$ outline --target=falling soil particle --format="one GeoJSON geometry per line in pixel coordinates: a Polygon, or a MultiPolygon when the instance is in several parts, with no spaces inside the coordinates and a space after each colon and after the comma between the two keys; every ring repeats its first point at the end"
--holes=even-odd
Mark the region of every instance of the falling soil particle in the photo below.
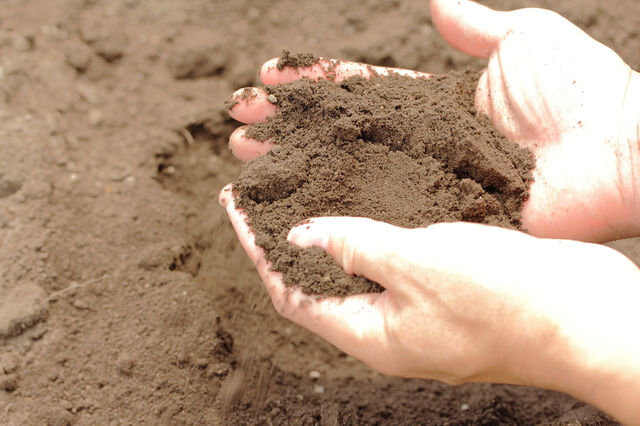
{"type": "Polygon", "coordinates": [[[310,217],[329,216],[353,216],[366,217],[408,228],[424,227],[437,222],[467,221],[521,230],[520,213],[527,196],[535,161],[531,153],[506,140],[493,126],[489,119],[476,113],[473,101],[479,73],[467,71],[429,78],[412,78],[398,75],[376,76],[369,80],[356,75],[338,83],[327,80],[302,79],[289,84],[266,86],[266,92],[278,99],[279,110],[267,121],[248,126],[247,135],[260,141],[269,140],[276,145],[269,153],[246,164],[235,187],[239,207],[245,209],[258,245],[264,248],[273,270],[282,272],[286,286],[299,285],[306,294],[341,295],[382,291],[379,285],[363,277],[348,276],[329,255],[317,248],[301,249],[286,242],[286,236],[291,227],[310,217]]]}

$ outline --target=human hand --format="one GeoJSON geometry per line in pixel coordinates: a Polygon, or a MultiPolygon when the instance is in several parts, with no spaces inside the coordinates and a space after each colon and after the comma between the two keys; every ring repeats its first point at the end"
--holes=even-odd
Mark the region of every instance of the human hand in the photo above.
{"type": "MultiPolygon", "coordinates": [[[[332,255],[349,274],[363,275],[381,284],[386,289],[382,293],[355,295],[345,298],[308,296],[295,287],[284,288],[282,274],[270,270],[261,248],[255,245],[243,213],[235,208],[230,185],[220,194],[221,203],[225,205],[237,234],[249,236],[240,240],[259,272],[278,312],[320,336],[381,372],[393,375],[430,378],[452,383],[483,380],[517,383],[516,375],[506,370],[504,358],[518,359],[513,349],[523,349],[519,334],[527,320],[536,310],[524,307],[539,288],[528,283],[526,279],[536,280],[533,274],[524,274],[532,258],[521,256],[523,252],[546,252],[533,247],[541,241],[522,233],[468,223],[436,224],[429,227],[409,230],[363,218],[328,217],[316,218],[291,230],[288,239],[301,247],[320,246],[332,255]],[[514,286],[510,278],[515,276],[526,278],[514,286]]],[[[540,334],[553,325],[539,321],[540,334]]],[[[524,350],[523,354],[533,354],[534,350],[524,350]]]]}
{"type": "MultiPolygon", "coordinates": [[[[640,77],[614,53],[553,12],[535,9],[526,9],[510,12],[497,12],[468,1],[433,0],[431,5],[434,22],[445,39],[455,47],[471,55],[489,58],[489,63],[479,82],[476,94],[477,110],[489,115],[498,129],[510,140],[530,149],[536,154],[537,162],[530,194],[522,213],[523,226],[534,236],[600,242],[640,235],[640,204],[636,195],[640,188],[640,174],[635,173],[640,164],[640,77]]],[[[265,120],[277,107],[268,102],[263,91],[254,88],[255,98],[241,102],[229,112],[236,119],[248,123],[265,120]]],[[[284,69],[280,73],[275,67],[275,61],[269,61],[262,68],[260,76],[265,84],[286,83],[303,76],[316,77],[324,76],[323,65],[303,70],[284,69]]],[[[230,146],[240,159],[249,160],[269,149],[271,145],[244,138],[242,127],[231,137],[230,146]]],[[[337,80],[356,74],[370,75],[366,65],[340,62],[335,73],[337,80]]],[[[426,75],[404,70],[398,71],[411,75],[426,75]]],[[[384,75],[389,70],[377,67],[376,71],[384,75]]]]}
{"type": "Polygon", "coordinates": [[[640,188],[639,166],[640,124],[640,77],[616,54],[555,13],[538,9],[526,9],[509,12],[497,12],[468,1],[433,0],[431,4],[433,20],[442,36],[453,46],[468,54],[489,59],[488,67],[481,77],[476,93],[476,108],[490,117],[496,126],[508,139],[532,150],[538,158],[530,198],[524,205],[522,223],[535,236],[601,242],[640,235],[640,206],[637,195],[640,188]]]}
{"type": "Polygon", "coordinates": [[[640,343],[631,337],[639,332],[640,314],[636,308],[640,295],[640,272],[634,264],[619,253],[603,246],[564,240],[540,239],[515,231],[468,223],[443,223],[417,229],[405,229],[363,218],[335,217],[316,218],[291,230],[288,240],[302,247],[319,246],[332,255],[349,274],[364,275],[386,288],[382,293],[356,295],[345,298],[318,298],[304,294],[296,287],[284,288],[280,273],[270,271],[261,249],[253,244],[253,239],[242,213],[235,209],[230,186],[220,196],[238,233],[249,237],[240,239],[258,269],[279,313],[313,332],[382,373],[400,376],[436,379],[450,384],[477,381],[532,385],[565,392],[592,404],[633,425],[640,417],[636,402],[640,395],[640,343]]]}

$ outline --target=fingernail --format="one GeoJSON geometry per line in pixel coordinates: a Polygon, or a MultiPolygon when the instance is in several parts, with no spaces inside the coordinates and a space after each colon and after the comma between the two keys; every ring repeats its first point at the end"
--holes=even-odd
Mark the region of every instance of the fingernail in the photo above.
{"type": "Polygon", "coordinates": [[[328,246],[329,236],[329,232],[326,227],[310,220],[309,222],[298,225],[290,230],[286,239],[291,243],[303,248],[314,246],[318,246],[326,250],[328,246]]]}

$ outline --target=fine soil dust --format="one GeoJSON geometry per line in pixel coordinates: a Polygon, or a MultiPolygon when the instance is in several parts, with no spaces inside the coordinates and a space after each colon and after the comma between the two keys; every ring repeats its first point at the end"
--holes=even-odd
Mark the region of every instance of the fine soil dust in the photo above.
{"type": "MultiPolygon", "coordinates": [[[[224,101],[238,88],[257,84],[256,69],[285,50],[443,74],[450,70],[481,69],[485,63],[453,50],[437,35],[425,0],[370,0],[307,2],[288,0],[173,0],[6,0],[0,8],[0,424],[61,426],[206,425],[615,425],[614,420],[565,395],[533,388],[479,384],[450,387],[437,382],[383,377],[315,336],[278,316],[215,198],[219,189],[238,178],[242,166],[227,150],[228,137],[237,125],[224,112],[224,101]]],[[[486,3],[502,9],[534,6],[554,9],[615,50],[636,70],[640,64],[637,26],[640,4],[634,0],[595,1],[493,0],[486,3]]],[[[631,254],[639,248],[635,242],[626,242],[624,248],[631,254]]]]}
{"type": "MultiPolygon", "coordinates": [[[[264,248],[273,270],[282,272],[285,285],[299,285],[305,293],[338,296],[376,291],[382,288],[364,277],[348,276],[331,256],[319,249],[300,249],[287,242],[286,237],[291,226],[308,218],[328,215],[366,217],[408,228],[424,227],[436,222],[468,221],[519,229],[521,211],[535,162],[531,153],[511,143],[498,133],[488,119],[477,116],[474,106],[474,95],[479,73],[466,71],[428,78],[414,78],[397,75],[373,77],[369,80],[356,75],[336,84],[331,81],[303,79],[285,85],[267,86],[266,91],[276,99],[279,109],[272,119],[249,126],[246,135],[261,141],[268,140],[276,145],[267,154],[247,163],[234,187],[238,200],[237,205],[245,210],[258,245],[264,248]]],[[[292,61],[292,56],[286,52],[283,60],[292,61]]]]}

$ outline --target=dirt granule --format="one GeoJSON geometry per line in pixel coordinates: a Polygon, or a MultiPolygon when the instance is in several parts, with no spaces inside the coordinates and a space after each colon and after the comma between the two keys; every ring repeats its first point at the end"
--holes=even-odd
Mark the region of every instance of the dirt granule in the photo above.
{"type": "Polygon", "coordinates": [[[476,113],[473,100],[479,74],[470,70],[429,78],[414,78],[397,75],[375,77],[369,80],[358,76],[351,77],[337,84],[327,80],[302,79],[289,84],[267,86],[266,91],[278,99],[279,111],[267,121],[250,125],[246,135],[263,142],[269,140],[276,145],[269,153],[248,163],[235,185],[239,207],[245,209],[258,245],[264,248],[273,270],[283,272],[286,286],[299,285],[306,294],[341,295],[382,291],[379,285],[363,277],[348,276],[331,257],[319,248],[301,249],[287,242],[286,237],[291,227],[307,218],[323,216],[353,216],[366,217],[408,228],[424,227],[437,222],[467,221],[521,230],[520,212],[527,197],[531,170],[535,165],[533,155],[500,135],[487,118],[476,113]]]}

